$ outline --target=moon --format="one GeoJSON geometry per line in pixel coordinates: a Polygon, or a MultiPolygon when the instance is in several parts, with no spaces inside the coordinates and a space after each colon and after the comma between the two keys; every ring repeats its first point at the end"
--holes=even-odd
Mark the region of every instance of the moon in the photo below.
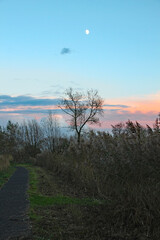
{"type": "Polygon", "coordinates": [[[91,34],[90,33],[90,32],[87,28],[85,31],[86,36],[87,35],[91,34]]]}

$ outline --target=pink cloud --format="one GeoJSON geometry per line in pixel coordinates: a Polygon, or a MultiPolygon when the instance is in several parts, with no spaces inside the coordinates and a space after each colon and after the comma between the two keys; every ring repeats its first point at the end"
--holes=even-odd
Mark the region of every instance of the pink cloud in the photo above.
{"type": "Polygon", "coordinates": [[[145,126],[147,124],[151,126],[153,126],[153,124],[160,111],[160,93],[155,93],[157,94],[148,95],[140,97],[133,97],[121,99],[115,99],[105,100],[105,104],[111,105],[115,105],[113,107],[107,106],[104,107],[104,118],[102,118],[102,122],[101,127],[104,128],[110,128],[111,125],[115,125],[119,122],[125,122],[129,119],[134,122],[137,121],[141,124],[145,126]]]}
{"type": "MultiPolygon", "coordinates": [[[[121,105],[128,106],[127,109],[129,112],[134,113],[138,112],[145,113],[150,113],[148,112],[156,113],[158,114],[160,110],[160,94],[159,92],[155,94],[146,95],[138,98],[139,97],[132,97],[128,98],[116,99],[105,100],[105,103],[110,104],[121,105]]],[[[122,106],[121,109],[124,109],[122,106]]]]}

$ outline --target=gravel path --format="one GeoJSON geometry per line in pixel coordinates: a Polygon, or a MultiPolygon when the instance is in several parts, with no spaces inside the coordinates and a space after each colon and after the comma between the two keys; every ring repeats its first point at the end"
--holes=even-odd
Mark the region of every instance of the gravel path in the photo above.
{"type": "Polygon", "coordinates": [[[17,239],[30,239],[29,237],[31,233],[30,227],[29,220],[26,213],[28,208],[29,203],[27,199],[27,195],[26,192],[28,185],[28,172],[25,168],[21,167],[17,167],[16,171],[6,184],[1,188],[0,193],[0,240],[17,239]]]}

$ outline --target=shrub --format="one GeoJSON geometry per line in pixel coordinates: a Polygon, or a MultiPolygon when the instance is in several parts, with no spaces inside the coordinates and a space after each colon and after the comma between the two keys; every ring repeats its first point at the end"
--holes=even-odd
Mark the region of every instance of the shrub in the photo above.
{"type": "Polygon", "coordinates": [[[10,155],[6,155],[8,154],[4,155],[0,155],[0,171],[4,171],[3,170],[8,168],[10,165],[10,163],[13,159],[14,158],[10,155]]]}

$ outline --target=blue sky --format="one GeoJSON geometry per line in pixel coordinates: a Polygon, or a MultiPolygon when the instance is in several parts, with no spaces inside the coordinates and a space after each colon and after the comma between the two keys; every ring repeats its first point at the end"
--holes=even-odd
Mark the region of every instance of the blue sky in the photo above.
{"type": "MultiPolygon", "coordinates": [[[[135,120],[141,119],[141,115],[146,114],[154,119],[156,114],[158,114],[158,106],[155,110],[154,106],[160,103],[160,31],[160,0],[154,0],[56,0],[0,0],[0,80],[1,86],[0,91],[0,95],[6,95],[12,97],[21,96],[42,99],[58,98],[63,95],[64,90],[70,86],[78,90],[92,89],[98,89],[99,93],[105,100],[105,104],[116,105],[118,104],[131,105],[135,110],[128,113],[124,114],[122,120],[133,117],[133,112],[137,116],[135,120]],[[142,103],[145,100],[150,102],[150,108],[144,112],[144,107],[142,103]],[[90,29],[90,35],[85,34],[86,29],[90,29]],[[64,48],[69,50],[62,54],[64,48]]],[[[118,122],[119,111],[114,117],[118,122]]],[[[29,106],[32,107],[31,101],[29,106]]],[[[4,106],[0,106],[4,110],[4,106]]],[[[3,110],[0,114],[4,114],[3,110]]]]}

